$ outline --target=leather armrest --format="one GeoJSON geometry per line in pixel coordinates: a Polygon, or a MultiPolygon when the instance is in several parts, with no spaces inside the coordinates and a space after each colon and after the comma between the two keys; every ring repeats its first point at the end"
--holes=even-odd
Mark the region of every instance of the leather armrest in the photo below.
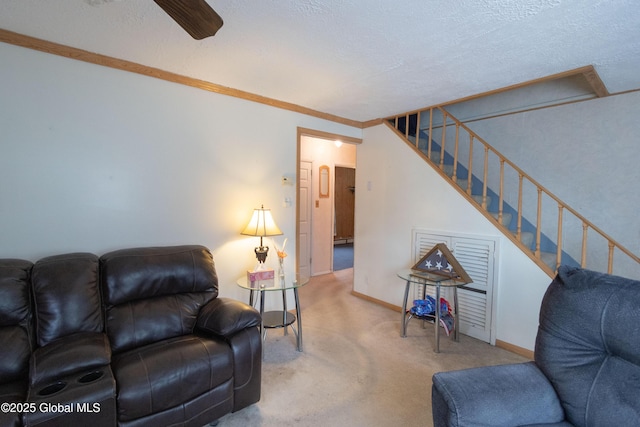
{"type": "Polygon", "coordinates": [[[93,332],[82,332],[57,339],[46,345],[35,350],[31,356],[30,385],[41,384],[79,371],[111,364],[111,350],[106,334],[93,332]]]}
{"type": "Polygon", "coordinates": [[[446,426],[450,427],[478,425],[487,426],[509,426],[552,423],[561,423],[564,419],[564,413],[556,393],[549,381],[533,362],[526,363],[475,368],[463,370],[437,373],[433,376],[432,401],[434,427],[446,426]]]}
{"type": "Polygon", "coordinates": [[[217,297],[210,301],[200,310],[196,325],[197,329],[227,338],[244,329],[260,325],[261,319],[259,312],[254,308],[242,302],[233,299],[217,297]]]}

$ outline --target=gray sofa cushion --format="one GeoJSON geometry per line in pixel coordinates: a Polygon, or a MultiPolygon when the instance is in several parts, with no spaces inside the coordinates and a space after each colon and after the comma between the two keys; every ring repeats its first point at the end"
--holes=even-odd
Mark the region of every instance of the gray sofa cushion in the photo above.
{"type": "Polygon", "coordinates": [[[542,303],[540,315],[540,325],[535,350],[535,361],[554,386],[564,409],[567,420],[576,426],[611,425],[637,425],[640,420],[640,282],[628,279],[582,269],[562,266],[553,282],[549,287],[542,303]]]}
{"type": "Polygon", "coordinates": [[[446,425],[452,427],[471,427],[475,426],[494,427],[510,427],[523,425],[547,423],[552,425],[562,422],[564,415],[553,388],[547,379],[533,362],[526,363],[475,368],[456,371],[436,373],[433,377],[432,406],[434,420],[439,420],[434,425],[446,425]]]}

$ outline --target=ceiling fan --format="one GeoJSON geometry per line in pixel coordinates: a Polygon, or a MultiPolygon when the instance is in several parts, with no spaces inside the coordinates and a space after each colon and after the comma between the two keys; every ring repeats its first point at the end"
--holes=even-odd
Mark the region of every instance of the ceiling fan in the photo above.
{"type": "Polygon", "coordinates": [[[223,19],[209,6],[205,0],[153,0],[188,33],[196,40],[200,40],[207,37],[212,36],[223,26],[223,19]]]}

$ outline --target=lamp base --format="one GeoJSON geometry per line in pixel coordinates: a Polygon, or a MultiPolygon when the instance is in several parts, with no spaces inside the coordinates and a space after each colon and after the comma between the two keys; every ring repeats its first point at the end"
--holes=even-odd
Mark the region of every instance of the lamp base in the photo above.
{"type": "Polygon", "coordinates": [[[268,246],[259,246],[254,249],[255,254],[257,259],[259,263],[264,263],[266,260],[268,254],[269,248],[268,246]]]}

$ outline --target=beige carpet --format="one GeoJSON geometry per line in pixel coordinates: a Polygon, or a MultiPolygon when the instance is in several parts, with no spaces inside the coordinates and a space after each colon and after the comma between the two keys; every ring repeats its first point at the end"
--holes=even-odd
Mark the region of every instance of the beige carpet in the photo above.
{"type": "MultiPolygon", "coordinates": [[[[352,268],[313,278],[300,292],[304,346],[304,352],[296,351],[294,333],[284,336],[282,330],[270,330],[266,340],[263,373],[262,398],[258,403],[221,419],[219,427],[274,426],[395,426],[399,425],[432,426],[431,411],[431,377],[434,372],[477,366],[526,361],[522,357],[463,335],[457,343],[442,334],[439,355],[433,352],[433,325],[423,329],[419,321],[411,320],[406,338],[400,338],[400,313],[352,296],[352,268]]],[[[405,286],[399,281],[389,286],[405,286]]]]}

